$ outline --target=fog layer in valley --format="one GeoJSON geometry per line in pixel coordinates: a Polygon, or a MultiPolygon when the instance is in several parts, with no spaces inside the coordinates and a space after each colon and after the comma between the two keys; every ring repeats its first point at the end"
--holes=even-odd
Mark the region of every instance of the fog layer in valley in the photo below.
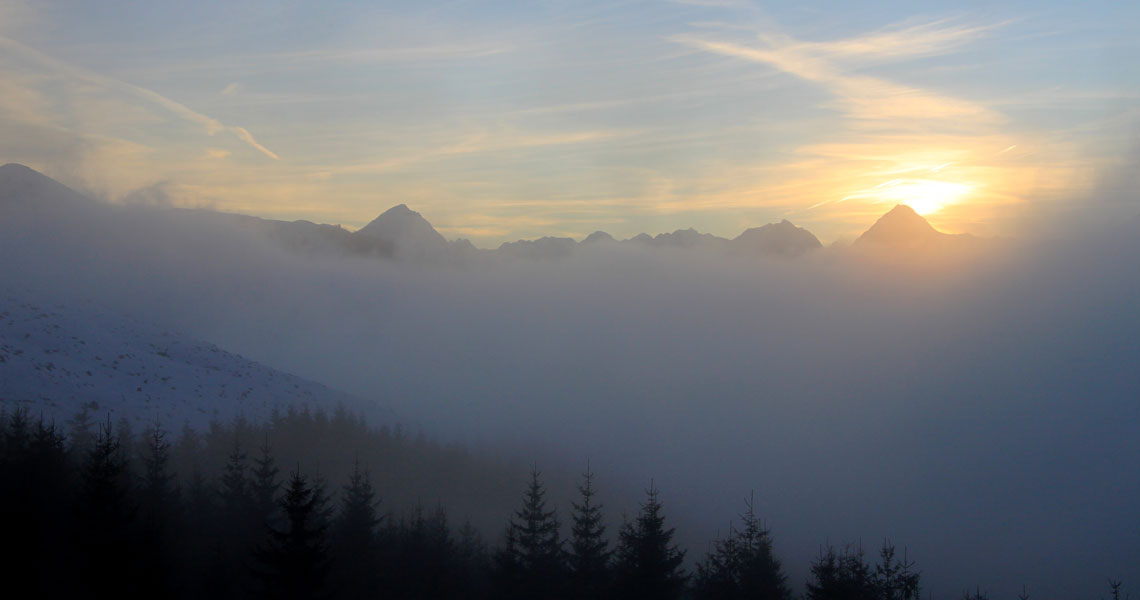
{"type": "Polygon", "coordinates": [[[7,205],[0,221],[0,271],[5,289],[95,302],[129,311],[282,370],[382,402],[439,437],[493,446],[542,461],[591,467],[635,491],[653,480],[693,557],[739,512],[751,491],[797,586],[821,543],[861,542],[871,551],[887,536],[919,563],[926,589],[945,597],[977,584],[1007,598],[1025,582],[1048,598],[1087,593],[1111,577],[1134,577],[1140,560],[1140,341],[1139,223],[1135,221],[1023,242],[981,242],[950,250],[827,248],[786,259],[611,243],[581,247],[554,260],[478,260],[428,264],[362,255],[287,251],[246,224],[210,213],[65,203],[49,211],[7,205]]]}

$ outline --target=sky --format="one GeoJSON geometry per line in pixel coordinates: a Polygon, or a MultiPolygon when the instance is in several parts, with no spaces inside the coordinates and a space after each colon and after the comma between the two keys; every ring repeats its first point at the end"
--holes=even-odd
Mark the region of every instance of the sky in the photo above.
{"type": "Polygon", "coordinates": [[[302,219],[359,228],[389,207],[403,202],[420,212],[448,238],[468,237],[479,247],[546,235],[582,237],[598,229],[622,238],[689,227],[731,238],[748,227],[786,219],[810,229],[826,243],[851,239],[897,202],[910,204],[942,230],[997,237],[1014,233],[1027,214],[1075,210],[1106,172],[1135,150],[1140,120],[1140,6],[1123,2],[875,2],[759,3],[728,0],[488,2],[84,2],[0,0],[0,162],[20,162],[109,201],[209,208],[286,220],[302,219]]]}

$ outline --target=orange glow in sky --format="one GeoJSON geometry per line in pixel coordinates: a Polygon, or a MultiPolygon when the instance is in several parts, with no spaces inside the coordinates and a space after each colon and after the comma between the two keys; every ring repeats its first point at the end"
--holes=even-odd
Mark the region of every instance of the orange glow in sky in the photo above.
{"type": "Polygon", "coordinates": [[[1128,152],[1140,103],[1133,32],[1137,9],[1121,1],[1108,13],[1067,2],[1026,15],[1022,5],[945,15],[900,3],[896,9],[809,12],[797,5],[677,0],[658,3],[519,3],[501,16],[481,4],[339,3],[321,10],[324,28],[313,29],[306,2],[279,9],[270,20],[254,9],[221,28],[209,12],[142,11],[90,3],[0,2],[0,162],[23,163],[84,192],[122,203],[155,196],[171,206],[212,208],[283,220],[302,219],[359,228],[395,204],[407,203],[451,239],[466,237],[480,247],[545,236],[583,237],[600,228],[619,238],[690,228],[732,238],[747,228],[788,219],[828,242],[857,235],[894,204],[906,203],[947,230],[976,234],[999,233],[1024,221],[1016,215],[1043,198],[1078,198],[1094,175],[1128,152]]]}
{"type": "Polygon", "coordinates": [[[901,204],[908,205],[921,215],[929,215],[958,202],[973,190],[973,186],[961,183],[928,179],[892,179],[873,187],[849,196],[843,199],[861,199],[888,205],[901,204]]]}

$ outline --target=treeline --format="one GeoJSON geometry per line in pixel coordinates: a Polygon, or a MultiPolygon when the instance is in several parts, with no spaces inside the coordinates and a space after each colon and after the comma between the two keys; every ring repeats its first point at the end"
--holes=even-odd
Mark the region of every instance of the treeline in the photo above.
{"type": "MultiPolygon", "coordinates": [[[[748,502],[740,522],[686,573],[685,551],[677,546],[652,483],[635,517],[624,520],[614,536],[608,536],[604,508],[597,500],[593,474],[586,470],[565,519],[548,506],[545,487],[537,468],[502,532],[489,544],[470,522],[454,524],[443,506],[423,506],[401,513],[384,510],[370,470],[353,448],[365,447],[421,455],[419,466],[455,462],[454,450],[386,429],[373,429],[352,415],[287,411],[265,424],[215,423],[205,435],[187,429],[176,439],[157,425],[134,435],[126,423],[93,423],[87,410],[79,413],[65,429],[20,410],[0,414],[0,508],[7,521],[5,540],[11,552],[0,568],[9,585],[30,584],[35,597],[120,597],[138,594],[158,598],[451,598],[558,599],[598,598],[791,600],[795,596],[780,561],[773,555],[771,537],[748,502]],[[280,465],[271,440],[293,447],[337,449],[352,465],[334,486],[316,467],[302,468],[300,459],[280,465]]],[[[872,565],[859,547],[827,548],[812,564],[804,596],[810,600],[910,600],[920,598],[920,576],[913,562],[885,542],[872,565]]],[[[964,598],[982,600],[986,596],[977,590],[964,598]]]]}

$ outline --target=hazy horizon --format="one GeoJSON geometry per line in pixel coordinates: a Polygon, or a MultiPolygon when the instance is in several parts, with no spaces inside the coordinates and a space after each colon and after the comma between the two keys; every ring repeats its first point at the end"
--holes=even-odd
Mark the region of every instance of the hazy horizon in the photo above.
{"type": "MultiPolygon", "coordinates": [[[[691,572],[751,497],[799,598],[824,545],[860,544],[872,553],[887,538],[918,563],[924,596],[1014,598],[1025,584],[1034,599],[1101,597],[1111,577],[1132,594],[1140,580],[1140,48],[1140,3],[977,2],[946,6],[897,2],[765,4],[740,0],[365,3],[0,1],[0,165],[0,184],[0,411],[4,453],[22,444],[19,407],[60,423],[84,405],[139,425],[163,418],[189,423],[182,478],[200,457],[214,464],[189,515],[215,515],[228,433],[289,406],[350,406],[423,435],[393,438],[341,421],[338,430],[368,441],[405,506],[466,494],[458,503],[483,529],[485,561],[508,544],[501,527],[526,481],[509,481],[521,464],[548,467],[560,514],[584,464],[600,474],[612,537],[653,481],[691,572]],[[597,230],[629,242],[585,238],[597,230]]],[[[285,432],[289,460],[333,461],[337,478],[350,472],[348,442],[285,432]]],[[[83,522],[60,489],[54,505],[62,523],[83,522]]],[[[2,455],[0,485],[24,490],[12,463],[2,455]]],[[[177,577],[205,582],[191,548],[177,577]]],[[[226,547],[230,530],[222,528],[197,542],[226,547]]],[[[214,561],[233,571],[256,553],[214,561]]]]}
{"type": "Polygon", "coordinates": [[[194,213],[90,204],[85,208],[10,217],[1,242],[6,289],[35,291],[60,302],[94,302],[211,342],[272,367],[379,401],[430,434],[543,462],[592,467],[634,494],[650,477],[662,489],[694,553],[742,509],[738,502],[755,489],[758,508],[775,533],[776,547],[792,565],[805,565],[825,542],[892,540],[921,558],[925,581],[940,596],[977,584],[1002,596],[1025,584],[1070,594],[1098,583],[1107,564],[1117,573],[1135,562],[1134,506],[1138,455],[1130,451],[1138,420],[1134,298],[1140,297],[1140,277],[1126,265],[1139,253],[1136,219],[1069,230],[1068,235],[923,249],[886,245],[881,252],[819,251],[788,259],[723,255],[697,249],[588,246],[557,260],[493,261],[450,266],[354,255],[298,253],[237,223],[196,219],[194,213]],[[1068,563],[1041,570],[1042,560],[1068,563]]]}

